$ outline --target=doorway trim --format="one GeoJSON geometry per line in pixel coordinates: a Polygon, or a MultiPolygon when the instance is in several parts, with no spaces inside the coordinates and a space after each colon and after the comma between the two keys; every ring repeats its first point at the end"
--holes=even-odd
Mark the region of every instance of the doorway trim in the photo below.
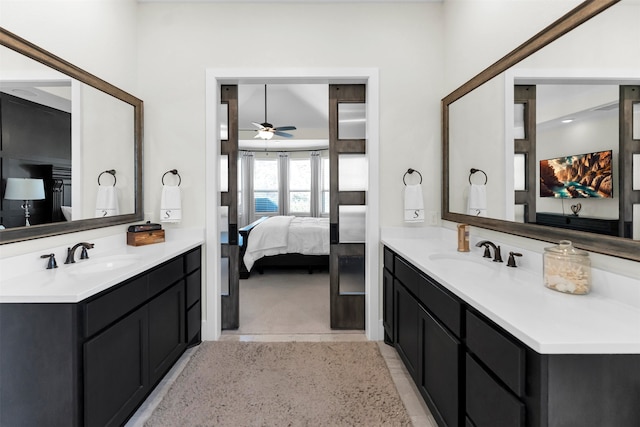
{"type": "Polygon", "coordinates": [[[221,279],[219,264],[220,254],[220,237],[218,221],[220,202],[219,182],[220,148],[220,141],[218,129],[218,106],[220,102],[220,84],[254,84],[258,83],[275,84],[303,84],[308,83],[331,84],[367,84],[367,153],[369,168],[367,197],[365,275],[365,332],[368,340],[382,340],[380,297],[379,246],[380,236],[379,213],[379,82],[377,68],[274,68],[207,68],[205,72],[206,85],[205,90],[205,175],[206,179],[205,192],[205,239],[206,247],[204,263],[206,267],[204,281],[205,306],[203,311],[202,330],[202,340],[218,340],[221,334],[221,305],[220,301],[221,279]]]}

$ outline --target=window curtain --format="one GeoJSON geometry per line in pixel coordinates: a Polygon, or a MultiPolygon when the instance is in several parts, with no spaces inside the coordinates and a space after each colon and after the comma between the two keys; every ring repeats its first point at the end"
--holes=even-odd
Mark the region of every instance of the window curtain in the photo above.
{"type": "Polygon", "coordinates": [[[289,215],[289,155],[287,152],[278,152],[278,173],[279,182],[278,186],[279,210],[280,215],[289,215]]]}
{"type": "Polygon", "coordinates": [[[322,192],[321,161],[321,153],[318,151],[311,151],[310,156],[311,160],[310,164],[311,168],[311,211],[310,213],[311,217],[320,217],[321,215],[322,192]]]}
{"type": "Polygon", "coordinates": [[[253,172],[253,167],[254,153],[244,151],[240,153],[240,176],[238,177],[240,181],[238,188],[239,188],[238,207],[238,223],[239,229],[254,221],[253,214],[254,199],[253,172]]]}

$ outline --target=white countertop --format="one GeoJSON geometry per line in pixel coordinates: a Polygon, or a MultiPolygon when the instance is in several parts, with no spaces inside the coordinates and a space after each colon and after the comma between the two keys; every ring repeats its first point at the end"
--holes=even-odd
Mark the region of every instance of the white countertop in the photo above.
{"type": "Polygon", "coordinates": [[[120,234],[116,236],[95,240],[95,249],[89,250],[89,260],[80,260],[80,250],[76,251],[76,264],[64,265],[66,247],[52,249],[51,253],[56,253],[58,268],[46,270],[46,259],[39,259],[39,255],[48,251],[41,251],[37,254],[22,255],[0,260],[3,273],[0,283],[0,303],[76,303],[111,287],[200,245],[204,242],[201,232],[187,232],[179,232],[167,233],[166,242],[135,247],[126,245],[126,234],[120,234]],[[136,260],[131,264],[103,272],[86,272],[86,266],[98,264],[103,260],[117,260],[119,259],[136,260]],[[34,267],[34,260],[38,263],[34,267]]]}
{"type": "Polygon", "coordinates": [[[530,263],[530,267],[510,268],[505,266],[509,251],[503,247],[502,254],[505,263],[494,263],[482,257],[482,248],[472,247],[469,253],[457,252],[457,236],[453,230],[434,228],[423,233],[409,232],[402,228],[382,229],[382,243],[394,251],[537,352],[543,354],[640,354],[640,280],[593,269],[592,291],[586,295],[571,295],[548,289],[543,285],[541,255],[524,251],[524,258],[516,261],[525,264],[526,257],[541,258],[530,263]]]}

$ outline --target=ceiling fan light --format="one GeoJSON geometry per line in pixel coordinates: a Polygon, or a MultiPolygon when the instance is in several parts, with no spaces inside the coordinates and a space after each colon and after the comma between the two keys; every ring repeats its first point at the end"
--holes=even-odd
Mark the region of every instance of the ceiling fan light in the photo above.
{"type": "Polygon", "coordinates": [[[267,130],[259,130],[258,132],[258,136],[263,139],[266,140],[270,140],[273,136],[274,134],[271,132],[267,130]]]}

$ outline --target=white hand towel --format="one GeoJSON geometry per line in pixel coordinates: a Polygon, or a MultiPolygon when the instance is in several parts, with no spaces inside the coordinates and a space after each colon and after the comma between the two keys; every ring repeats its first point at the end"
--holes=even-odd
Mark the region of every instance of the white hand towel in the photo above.
{"type": "Polygon", "coordinates": [[[96,206],[95,217],[105,217],[119,215],[119,207],[116,186],[99,185],[98,188],[96,200],[96,206]]]}
{"type": "Polygon", "coordinates": [[[423,202],[422,189],[420,184],[413,184],[411,185],[406,185],[404,191],[404,220],[411,223],[418,222],[424,222],[424,206],[423,202]]]}
{"type": "Polygon", "coordinates": [[[469,189],[468,206],[468,211],[469,215],[485,217],[487,216],[487,200],[486,185],[475,184],[471,184],[469,189]]]}
{"type": "Polygon", "coordinates": [[[160,216],[161,222],[177,223],[181,221],[182,216],[181,205],[181,191],[179,186],[174,186],[164,185],[162,189],[160,216]]]}

